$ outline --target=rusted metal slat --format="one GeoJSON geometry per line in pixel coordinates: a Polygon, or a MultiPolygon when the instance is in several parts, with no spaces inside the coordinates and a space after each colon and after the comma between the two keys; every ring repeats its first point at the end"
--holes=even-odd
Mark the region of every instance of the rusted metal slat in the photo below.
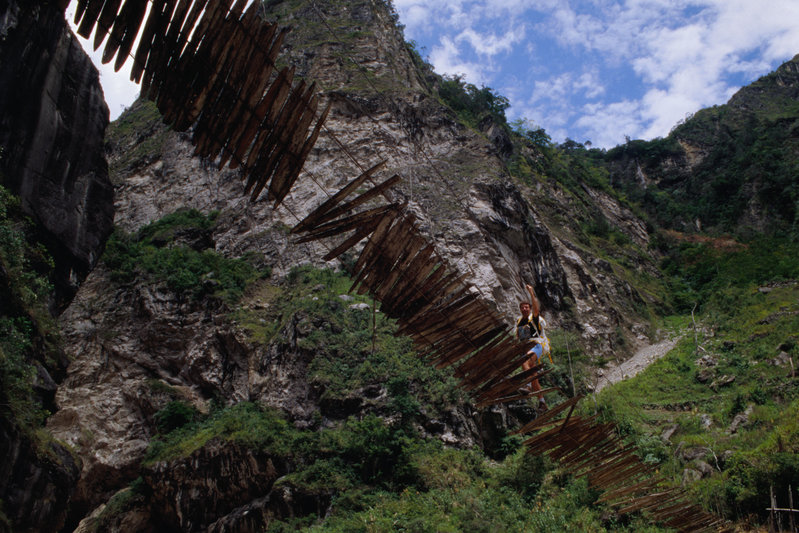
{"type": "Polygon", "coordinates": [[[106,0],[97,22],[97,30],[95,34],[95,38],[93,44],[93,50],[96,51],[105,39],[108,36],[119,11],[121,4],[121,0],[106,0]]]}
{"type": "Polygon", "coordinates": [[[651,490],[659,483],[664,480],[660,477],[651,477],[643,480],[632,485],[623,486],[619,488],[607,490],[597,499],[596,503],[611,503],[614,505],[622,504],[624,502],[613,503],[614,500],[624,497],[637,492],[642,492],[651,490]]]}
{"type": "Polygon", "coordinates": [[[251,174],[257,177],[252,188],[251,201],[255,201],[266,186],[275,168],[282,156],[287,143],[287,133],[294,124],[299,120],[304,109],[303,103],[306,92],[305,80],[301,80],[298,84],[290,93],[288,98],[280,112],[275,123],[267,137],[266,144],[269,148],[259,155],[250,169],[251,174]]]}
{"type": "Polygon", "coordinates": [[[298,244],[333,236],[355,229],[364,224],[371,224],[381,221],[385,215],[398,209],[399,204],[388,204],[364,211],[348,217],[328,223],[318,228],[312,232],[298,239],[294,244],[298,244]]]}
{"type": "Polygon", "coordinates": [[[170,54],[168,66],[160,75],[161,79],[156,105],[161,112],[165,123],[174,125],[179,111],[178,102],[183,102],[189,92],[191,80],[187,75],[194,58],[193,54],[196,49],[197,42],[190,43],[189,40],[200,16],[210,0],[198,0],[193,2],[188,15],[180,27],[179,34],[170,54]]]}
{"type": "MultiPolygon", "coordinates": [[[[88,40],[99,16],[105,0],[91,0],[85,4],[85,10],[82,10],[80,24],[78,27],[77,33],[88,40]]],[[[76,12],[76,19],[77,17],[77,10],[76,12]]]]}
{"type": "Polygon", "coordinates": [[[106,64],[116,56],[116,60],[114,66],[115,71],[119,71],[130,53],[142,21],[145,15],[147,2],[139,0],[127,0],[123,5],[116,19],[110,36],[105,47],[101,63],[106,64]]]}
{"type": "Polygon", "coordinates": [[[377,226],[378,219],[360,225],[360,228],[353,235],[346,239],[327,254],[323,258],[324,261],[331,261],[352,247],[372,233],[377,226]]]}
{"type": "Polygon", "coordinates": [[[357,177],[342,188],[332,196],[321,204],[296,225],[292,228],[291,233],[300,233],[325,222],[324,217],[358,188],[362,186],[365,181],[386,165],[387,160],[383,159],[368,169],[364,171],[357,177]]]}
{"type": "Polygon", "coordinates": [[[382,242],[380,258],[369,272],[363,278],[357,293],[362,294],[367,285],[371,293],[377,298],[378,288],[382,286],[400,264],[403,253],[407,252],[408,241],[414,234],[408,230],[413,228],[413,219],[406,216],[401,216],[388,232],[382,242]]]}
{"type": "Polygon", "coordinates": [[[229,132],[228,150],[223,154],[218,168],[221,168],[230,161],[230,168],[236,168],[242,162],[254,134],[244,140],[246,132],[251,131],[251,123],[256,128],[261,124],[264,118],[264,113],[258,114],[258,104],[267,89],[270,78],[275,70],[275,60],[280,47],[287,33],[287,29],[283,29],[275,36],[277,29],[277,24],[263,24],[259,32],[258,41],[255,47],[257,51],[267,50],[266,54],[261,61],[256,62],[260,66],[248,77],[245,87],[242,92],[245,96],[239,101],[237,109],[233,113],[232,123],[236,126],[229,132]],[[244,143],[244,150],[239,150],[244,143]]]}
{"type": "Polygon", "coordinates": [[[139,43],[133,59],[130,78],[134,82],[138,84],[141,78],[141,74],[145,67],[150,49],[153,43],[153,38],[162,23],[163,19],[168,16],[165,12],[168,4],[168,0],[150,0],[151,4],[151,8],[143,29],[139,36],[139,43]]]}

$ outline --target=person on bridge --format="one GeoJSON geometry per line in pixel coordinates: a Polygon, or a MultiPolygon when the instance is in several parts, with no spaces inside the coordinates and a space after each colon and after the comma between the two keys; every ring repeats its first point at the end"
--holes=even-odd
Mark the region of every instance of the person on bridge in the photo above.
{"type": "MultiPolygon", "coordinates": [[[[529,358],[522,365],[523,372],[543,363],[544,353],[548,356],[551,362],[550,346],[545,332],[546,322],[540,313],[540,304],[536,296],[534,289],[531,285],[526,284],[526,289],[530,297],[530,302],[523,301],[519,304],[521,316],[516,322],[516,335],[518,340],[522,342],[531,341],[535,343],[528,352],[529,358]]],[[[528,386],[528,390],[535,392],[542,391],[537,378],[533,378],[528,386]]],[[[543,393],[538,393],[539,400],[538,411],[542,412],[548,409],[543,393]]]]}

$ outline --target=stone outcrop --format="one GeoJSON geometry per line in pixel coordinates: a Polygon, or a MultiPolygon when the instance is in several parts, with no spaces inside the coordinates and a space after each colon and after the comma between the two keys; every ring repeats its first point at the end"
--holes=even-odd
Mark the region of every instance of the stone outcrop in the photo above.
{"type": "Polygon", "coordinates": [[[113,212],[113,191],[109,181],[104,151],[104,136],[108,115],[97,71],[66,24],[63,13],[53,2],[31,2],[11,0],[0,5],[0,175],[0,182],[22,199],[23,207],[40,226],[41,235],[56,263],[55,281],[58,307],[65,305],[96,261],[112,228],[113,212]]]}
{"type": "MultiPolygon", "coordinates": [[[[22,433],[0,416],[0,499],[3,503],[3,511],[17,532],[58,532],[64,524],[67,514],[67,505],[80,472],[80,467],[73,456],[63,445],[54,442],[46,443],[39,443],[22,433]]],[[[0,530],[4,529],[0,523],[0,530]]]]}
{"type": "MultiPolygon", "coordinates": [[[[352,42],[342,43],[309,32],[326,32],[315,9],[289,14],[269,13],[296,27],[285,49],[286,59],[298,65],[298,74],[319,81],[324,98],[333,105],[324,131],[308,158],[303,175],[282,206],[275,210],[264,202],[248,203],[236,173],[193,158],[185,135],[160,130],[156,118],[141,127],[142,134],[110,141],[110,165],[121,170],[115,177],[115,224],[131,232],[182,207],[219,212],[212,233],[203,245],[231,258],[255,253],[277,283],[294,267],[310,263],[321,267],[330,243],[295,244],[287,229],[362,171],[352,159],[367,167],[385,159],[387,171],[404,178],[394,197],[408,202],[422,229],[443,257],[469,275],[469,281],[511,321],[526,281],[536,285],[550,326],[575,331],[600,354],[614,351],[618,330],[636,339],[635,314],[626,315],[620,307],[640,298],[630,286],[612,274],[612,267],[553,229],[553,208],[537,200],[547,196],[565,219],[573,207],[550,184],[526,189],[507,176],[501,156],[509,149],[501,131],[486,125],[484,134],[466,127],[428,90],[429,80],[416,67],[382,2],[358,1],[321,7],[327,16],[353,25],[353,31],[340,31],[352,42]],[[351,57],[370,70],[373,85],[348,61],[351,57]],[[156,136],[158,141],[146,157],[130,158],[156,136]],[[322,43],[311,49],[302,41],[322,43]]],[[[296,427],[311,427],[315,415],[327,423],[372,410],[387,418],[391,415],[379,409],[386,384],[370,385],[343,400],[325,401],[309,381],[308,368],[315,354],[301,343],[318,326],[299,313],[283,321],[285,326],[267,346],[250,341],[231,317],[208,300],[188,301],[141,280],[119,285],[102,264],[92,272],[61,319],[67,350],[75,359],[55,398],[60,409],[47,423],[53,434],[75,447],[84,464],[75,500],[73,523],[107,501],[136,476],[150,438],[155,434],[153,415],[171,399],[162,393],[164,386],[180,391],[182,399],[201,408],[213,397],[230,404],[248,399],[282,409],[296,427]]],[[[130,521],[168,524],[172,527],[226,530],[234,521],[266,516],[282,505],[281,516],[289,516],[300,507],[320,504],[319,496],[301,494],[284,487],[270,493],[237,494],[241,505],[202,515],[157,467],[146,474],[153,490],[163,490],[164,503],[152,520],[129,514],[130,521]]],[[[474,411],[470,406],[458,405],[421,423],[420,433],[454,446],[496,446],[519,409],[474,411]]],[[[644,244],[648,236],[630,213],[604,196],[604,208],[633,240],[644,244]]],[[[209,497],[209,508],[239,489],[232,485],[209,497]]],[[[183,480],[200,492],[211,489],[200,475],[183,480]]],[[[248,310],[260,304],[250,295],[237,305],[248,310]]],[[[266,468],[261,458],[244,461],[266,468]]],[[[129,113],[141,112],[144,104],[136,103],[129,113]]],[[[215,452],[221,457],[228,453],[222,446],[215,452]]],[[[289,3],[271,3],[278,10],[289,3]]],[[[217,455],[202,458],[212,464],[217,455]]]]}

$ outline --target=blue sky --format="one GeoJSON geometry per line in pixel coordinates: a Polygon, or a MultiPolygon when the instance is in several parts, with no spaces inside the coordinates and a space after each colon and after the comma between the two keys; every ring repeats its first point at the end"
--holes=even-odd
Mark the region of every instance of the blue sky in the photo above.
{"type": "Polygon", "coordinates": [[[559,143],[567,138],[607,148],[624,142],[626,136],[639,140],[665,136],[680,121],[701,108],[725,103],[739,88],[772,71],[799,52],[799,0],[448,0],[393,0],[408,39],[413,41],[439,74],[462,75],[465,80],[478,86],[487,86],[510,99],[511,107],[507,112],[509,120],[521,118],[543,128],[559,143]]]}
{"type": "MultiPolygon", "coordinates": [[[[440,74],[462,75],[467,82],[491,88],[511,101],[508,119],[526,119],[531,126],[543,127],[557,143],[569,138],[579,142],[591,141],[593,146],[608,148],[624,142],[626,136],[642,140],[666,135],[680,121],[701,108],[725,103],[736,90],[773,70],[799,52],[799,0],[393,0],[408,40],[412,40],[440,74]]],[[[101,68],[101,80],[113,119],[137,97],[138,87],[127,81],[127,64],[118,75],[106,65],[101,68]]],[[[74,1],[67,12],[74,13],[74,1]]]]}

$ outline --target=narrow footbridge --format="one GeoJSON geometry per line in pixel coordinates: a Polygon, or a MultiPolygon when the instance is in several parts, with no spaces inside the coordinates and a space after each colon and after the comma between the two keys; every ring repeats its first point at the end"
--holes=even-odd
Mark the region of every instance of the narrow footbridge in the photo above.
{"type": "MultiPolygon", "coordinates": [[[[287,30],[265,21],[259,13],[260,3],[241,0],[75,0],[77,32],[88,40],[94,33],[93,48],[104,46],[103,59],[119,69],[129,59],[133,60],[131,78],[141,85],[141,94],[155,103],[167,124],[177,131],[190,131],[196,155],[240,171],[250,200],[266,199],[278,208],[301,174],[302,168],[324,125],[331,105],[320,111],[316,87],[305,80],[294,81],[294,68],[275,66],[287,30]]],[[[352,290],[370,295],[381,304],[381,312],[398,321],[400,334],[410,335],[420,359],[439,368],[449,367],[478,407],[526,399],[530,394],[518,392],[524,384],[547,373],[541,366],[520,372],[528,347],[517,342],[494,307],[468,281],[468,276],[449,264],[425,238],[407,204],[393,199],[392,189],[400,177],[378,178],[387,161],[379,161],[366,169],[297,224],[292,230],[300,243],[321,239],[331,246],[324,260],[332,260],[349,250],[360,250],[350,272],[354,281],[352,290]]],[[[591,486],[604,491],[599,501],[609,504],[620,514],[643,510],[655,521],[682,531],[729,531],[726,521],[699,508],[680,488],[668,488],[651,465],[643,463],[634,445],[625,444],[614,425],[574,414],[580,396],[566,400],[518,430],[530,453],[547,454],[572,475],[586,478],[591,486]]],[[[53,0],[64,12],[71,0],[53,0]]]]}

